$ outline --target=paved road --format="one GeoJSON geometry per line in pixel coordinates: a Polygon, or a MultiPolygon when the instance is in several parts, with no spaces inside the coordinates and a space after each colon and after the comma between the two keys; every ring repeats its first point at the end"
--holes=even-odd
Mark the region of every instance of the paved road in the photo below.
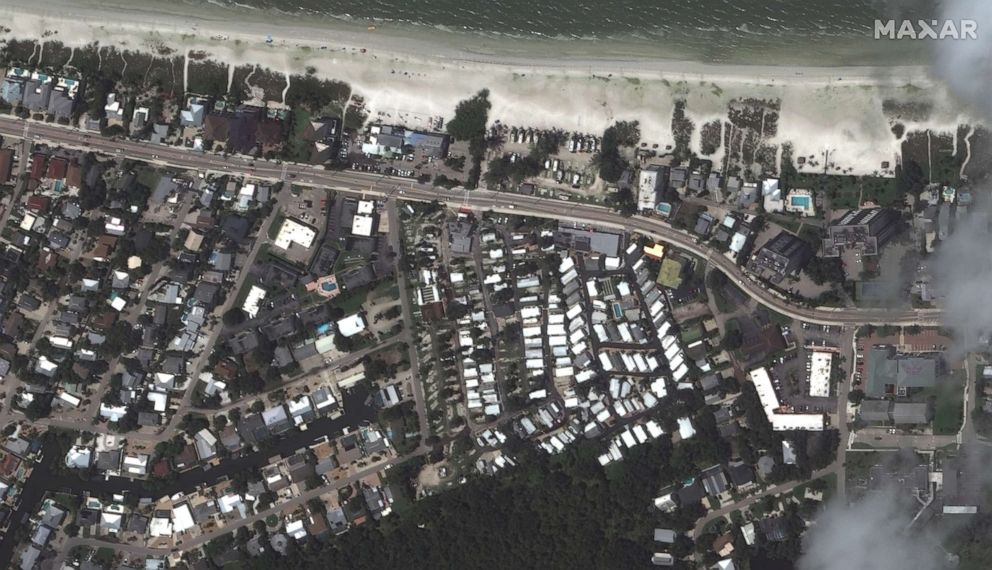
{"type": "Polygon", "coordinates": [[[417,347],[420,341],[414,327],[415,321],[412,315],[412,300],[403,266],[399,259],[403,254],[403,250],[400,237],[400,221],[396,199],[391,197],[387,201],[386,205],[389,224],[388,238],[390,247],[396,256],[396,264],[397,280],[401,301],[403,321],[405,327],[404,331],[408,345],[408,356],[410,363],[411,382],[416,409],[418,416],[421,446],[425,446],[430,433],[426,400],[419,367],[419,357],[417,347]]]}
{"type": "Polygon", "coordinates": [[[843,475],[843,466],[838,462],[822,470],[813,473],[810,480],[798,480],[771,487],[737,502],[725,505],[718,509],[710,512],[704,517],[697,521],[693,533],[693,538],[701,535],[705,527],[711,522],[721,517],[725,517],[734,511],[746,508],[765,497],[771,495],[777,495],[790,492],[797,487],[811,481],[834,473],[838,475],[839,480],[843,475]]]}
{"type": "Polygon", "coordinates": [[[109,547],[117,551],[140,556],[164,556],[171,552],[192,550],[220,536],[234,532],[239,528],[253,525],[255,521],[263,520],[270,515],[277,514],[305,505],[309,500],[352,484],[369,475],[413,457],[428,452],[424,447],[401,459],[397,459],[362,470],[344,479],[335,481],[328,485],[307,491],[294,498],[242,519],[231,521],[224,527],[184,541],[174,549],[146,547],[148,546],[109,542],[91,538],[70,538],[60,549],[53,568],[60,569],[68,553],[76,546],[109,547]]]}
{"type": "MultiPolygon", "coordinates": [[[[803,307],[780,297],[749,277],[730,259],[698,243],[693,235],[673,228],[659,219],[639,216],[627,218],[602,206],[525,195],[478,190],[472,192],[450,191],[417,184],[410,180],[360,172],[322,170],[309,165],[285,164],[205,153],[196,153],[184,148],[129,141],[117,141],[87,134],[71,128],[55,124],[32,123],[29,136],[68,147],[80,148],[187,169],[247,174],[259,178],[276,180],[289,179],[295,184],[325,187],[340,191],[385,196],[400,194],[399,198],[423,201],[437,200],[451,206],[540,216],[638,231],[681,247],[720,268],[750,296],[765,305],[785,315],[810,322],[829,325],[939,325],[941,313],[939,309],[911,309],[897,310],[865,308],[803,307]]],[[[3,115],[0,119],[0,135],[16,138],[24,137],[24,121],[3,115]]]]}
{"type": "MultiPolygon", "coordinates": [[[[5,210],[0,218],[0,228],[5,228],[11,213],[14,209],[27,185],[27,179],[25,175],[31,148],[29,139],[25,139],[21,141],[20,147],[17,151],[18,168],[15,174],[15,186],[10,201],[5,210]]],[[[27,131],[28,125],[25,123],[24,130],[27,131]]]]}
{"type": "Polygon", "coordinates": [[[212,414],[219,414],[240,407],[245,407],[256,400],[267,401],[270,394],[280,391],[287,391],[301,384],[315,380],[316,376],[325,371],[347,369],[361,361],[367,356],[399,342],[408,342],[408,337],[402,334],[396,337],[392,337],[381,343],[372,345],[358,351],[343,354],[340,358],[325,361],[321,361],[320,365],[310,370],[298,377],[280,384],[271,390],[257,393],[248,394],[227,404],[217,407],[203,407],[191,406],[193,410],[203,413],[212,414]]]}
{"type": "MultiPolygon", "coordinates": [[[[261,224],[255,241],[234,285],[227,296],[223,305],[214,311],[213,315],[223,315],[234,307],[238,297],[238,293],[244,285],[248,277],[263,244],[268,243],[268,233],[269,229],[279,216],[282,209],[291,198],[291,193],[288,188],[283,187],[280,191],[270,214],[261,224]]],[[[201,373],[208,362],[210,355],[224,328],[223,323],[216,323],[211,331],[202,351],[198,354],[188,372],[186,389],[180,405],[175,414],[170,418],[181,418],[185,411],[191,407],[191,398],[195,391],[201,373]]]]}

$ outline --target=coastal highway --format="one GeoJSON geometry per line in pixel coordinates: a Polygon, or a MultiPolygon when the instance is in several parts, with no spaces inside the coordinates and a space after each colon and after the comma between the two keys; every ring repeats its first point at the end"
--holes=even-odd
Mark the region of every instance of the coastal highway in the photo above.
{"type": "Polygon", "coordinates": [[[3,116],[0,120],[0,135],[10,138],[25,138],[71,148],[77,148],[184,169],[248,175],[256,178],[287,181],[300,185],[326,187],[337,191],[421,201],[439,201],[450,207],[538,216],[621,229],[638,231],[686,250],[721,270],[752,298],[770,308],[793,318],[824,325],[851,326],[864,324],[909,326],[913,325],[932,326],[941,324],[940,309],[898,309],[831,307],[803,307],[787,300],[746,275],[732,260],[697,242],[695,236],[673,228],[660,219],[640,216],[625,217],[605,207],[550,198],[484,190],[467,191],[460,189],[450,190],[417,183],[413,180],[363,172],[326,170],[308,165],[272,162],[259,159],[194,152],[189,149],[135,141],[109,139],[65,126],[3,116]]]}

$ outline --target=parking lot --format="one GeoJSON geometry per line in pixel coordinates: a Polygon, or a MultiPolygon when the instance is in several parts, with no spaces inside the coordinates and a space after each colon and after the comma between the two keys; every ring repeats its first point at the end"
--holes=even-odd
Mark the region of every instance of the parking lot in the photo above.
{"type": "Polygon", "coordinates": [[[833,359],[834,375],[838,367],[846,369],[846,363],[840,362],[840,356],[849,352],[849,331],[836,326],[824,326],[796,322],[791,326],[785,326],[796,340],[796,349],[777,359],[773,367],[773,381],[782,403],[791,405],[796,412],[820,412],[831,413],[835,411],[836,390],[832,388],[830,397],[809,397],[809,379],[811,368],[811,354],[813,349],[820,348],[827,351],[837,350],[838,354],[833,359]]]}

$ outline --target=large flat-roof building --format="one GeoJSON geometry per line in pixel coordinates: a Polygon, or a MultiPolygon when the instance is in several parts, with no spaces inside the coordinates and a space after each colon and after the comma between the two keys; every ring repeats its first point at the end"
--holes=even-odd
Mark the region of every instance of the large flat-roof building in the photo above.
{"type": "Polygon", "coordinates": [[[824,351],[812,351],[810,356],[811,364],[809,375],[809,395],[812,397],[829,397],[830,393],[830,384],[832,369],[833,353],[824,351]]]}
{"type": "Polygon", "coordinates": [[[927,402],[894,402],[888,398],[880,400],[864,400],[858,408],[858,417],[864,422],[870,424],[922,425],[929,423],[933,415],[933,407],[927,402]]]}
{"type": "Polygon", "coordinates": [[[618,257],[624,243],[623,234],[614,231],[597,228],[569,227],[560,225],[554,236],[556,244],[561,247],[583,253],[596,253],[613,257],[618,257]]]}
{"type": "Polygon", "coordinates": [[[844,250],[850,248],[858,249],[863,256],[873,256],[878,254],[879,250],[898,230],[899,214],[895,210],[884,208],[871,208],[865,209],[850,210],[836,222],[827,227],[827,235],[822,242],[822,256],[827,257],[840,257],[844,250]]]}
{"type": "Polygon", "coordinates": [[[638,210],[653,210],[656,206],[659,200],[659,193],[663,188],[667,171],[666,167],[659,165],[650,165],[640,170],[638,180],[638,210]]]}
{"type": "Polygon", "coordinates": [[[935,387],[937,375],[937,361],[931,358],[913,356],[898,354],[895,348],[880,346],[872,349],[867,356],[865,393],[868,397],[877,398],[888,396],[906,397],[914,390],[935,387]]]}
{"type": "Polygon", "coordinates": [[[291,218],[286,218],[283,222],[273,244],[287,251],[293,243],[306,248],[310,248],[315,240],[317,232],[314,228],[297,221],[291,218]]]}
{"type": "Polygon", "coordinates": [[[812,247],[804,240],[788,232],[783,230],[769,241],[752,257],[747,266],[748,270],[774,283],[778,283],[787,276],[795,273],[802,269],[814,255],[812,247]]]}
{"type": "Polygon", "coordinates": [[[781,404],[775,390],[768,372],[766,368],[762,367],[751,371],[748,376],[755,388],[766,415],[774,430],[778,431],[799,430],[820,431],[824,430],[824,414],[813,414],[783,413],[781,404]]]}
{"type": "Polygon", "coordinates": [[[447,157],[450,141],[450,136],[442,133],[431,133],[407,129],[399,126],[381,125],[371,125],[369,129],[369,134],[367,140],[362,146],[363,153],[391,158],[408,154],[408,151],[419,153],[423,156],[437,159],[447,157]]]}

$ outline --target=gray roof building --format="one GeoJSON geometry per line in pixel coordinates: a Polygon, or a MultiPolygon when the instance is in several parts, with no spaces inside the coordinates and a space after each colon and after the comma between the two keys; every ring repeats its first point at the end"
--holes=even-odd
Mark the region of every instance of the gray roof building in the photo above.
{"type": "Polygon", "coordinates": [[[0,85],[0,99],[1,99],[13,106],[20,104],[23,98],[24,90],[24,80],[7,77],[0,85]]]}
{"type": "Polygon", "coordinates": [[[74,100],[63,90],[52,90],[47,107],[49,113],[53,114],[57,118],[67,119],[71,117],[74,104],[74,100]]]}
{"type": "Polygon", "coordinates": [[[924,402],[918,403],[910,403],[898,402],[893,404],[892,413],[893,422],[898,425],[915,425],[928,424],[932,417],[931,408],[929,404],[924,402]]]}
{"type": "Polygon", "coordinates": [[[792,274],[802,269],[814,255],[812,247],[804,240],[788,232],[783,230],[768,242],[752,257],[747,266],[748,270],[774,283],[778,283],[788,275],[792,274]]]}
{"type": "Polygon", "coordinates": [[[933,387],[936,383],[937,373],[936,360],[929,358],[897,354],[894,347],[876,347],[869,352],[867,360],[865,393],[870,398],[880,398],[886,396],[906,397],[911,390],[933,387]]]}
{"type": "Polygon", "coordinates": [[[47,111],[51,97],[52,87],[51,83],[43,83],[39,80],[31,79],[25,83],[23,102],[24,107],[31,111],[47,111]]]}
{"type": "Polygon", "coordinates": [[[886,423],[891,421],[891,414],[892,402],[889,400],[864,400],[858,408],[858,417],[863,421],[867,423],[886,423]]]}
{"type": "Polygon", "coordinates": [[[899,213],[894,210],[886,208],[872,208],[868,209],[849,210],[840,220],[828,227],[828,235],[822,241],[822,256],[827,257],[839,257],[846,248],[854,248],[860,251],[861,255],[868,256],[877,255],[881,247],[898,231],[899,213]]]}
{"type": "Polygon", "coordinates": [[[623,246],[623,235],[609,230],[559,226],[554,236],[557,244],[562,247],[584,253],[597,253],[617,258],[623,246]]]}

